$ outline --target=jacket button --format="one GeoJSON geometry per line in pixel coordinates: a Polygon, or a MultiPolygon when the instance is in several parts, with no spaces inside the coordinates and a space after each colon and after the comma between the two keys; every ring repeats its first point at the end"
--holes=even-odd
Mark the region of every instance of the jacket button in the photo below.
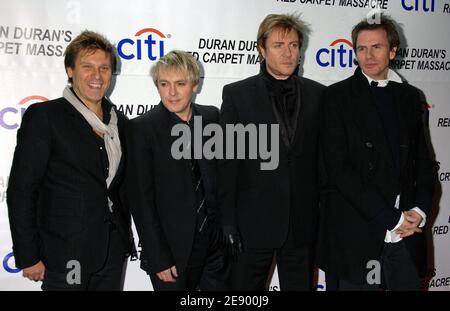
{"type": "Polygon", "coordinates": [[[373,146],[371,142],[366,142],[366,147],[368,148],[372,148],[373,146]]]}
{"type": "Polygon", "coordinates": [[[370,161],[368,165],[369,166],[369,170],[373,170],[373,165],[370,161]]]}

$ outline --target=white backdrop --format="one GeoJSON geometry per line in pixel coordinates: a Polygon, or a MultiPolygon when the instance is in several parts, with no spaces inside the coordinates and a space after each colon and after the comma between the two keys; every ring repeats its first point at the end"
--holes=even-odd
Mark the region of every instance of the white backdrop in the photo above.
{"type": "MultiPolygon", "coordinates": [[[[376,6],[393,17],[402,25],[405,41],[396,65],[397,71],[409,82],[422,90],[429,105],[429,122],[431,138],[437,159],[440,163],[438,192],[435,198],[436,215],[430,218],[431,259],[430,276],[422,285],[431,290],[450,290],[449,224],[450,220],[450,150],[448,137],[450,133],[450,108],[449,104],[450,76],[450,0],[226,0],[169,0],[165,1],[147,0],[94,0],[1,0],[0,24],[0,257],[2,264],[0,271],[0,290],[39,290],[39,284],[22,279],[21,274],[14,266],[6,207],[6,190],[17,130],[20,125],[22,112],[32,103],[60,97],[66,81],[62,54],[68,43],[84,29],[99,31],[117,45],[121,59],[121,70],[110,96],[113,102],[131,118],[143,113],[160,100],[148,74],[150,66],[160,56],[175,48],[192,52],[202,63],[204,75],[196,103],[220,106],[222,86],[257,73],[255,38],[259,23],[269,13],[301,12],[304,20],[310,25],[311,33],[304,45],[301,74],[327,85],[350,76],[354,70],[350,32],[352,27],[376,6]]],[[[150,281],[137,262],[129,262],[124,290],[152,290],[150,281]]],[[[279,290],[276,272],[270,286],[274,290],[279,290]]],[[[325,286],[321,272],[317,289],[323,290],[325,286]]]]}

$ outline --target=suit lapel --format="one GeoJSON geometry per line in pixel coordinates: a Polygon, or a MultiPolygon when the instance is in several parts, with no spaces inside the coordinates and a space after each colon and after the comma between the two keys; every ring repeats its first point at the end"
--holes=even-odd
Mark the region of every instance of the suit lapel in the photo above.
{"type": "Polygon", "coordinates": [[[307,109],[308,103],[312,104],[311,93],[304,86],[303,80],[299,77],[295,77],[297,82],[296,84],[297,90],[297,94],[300,94],[297,97],[297,106],[295,113],[297,116],[296,127],[294,136],[291,143],[291,149],[294,150],[298,148],[297,152],[302,153],[305,144],[302,143],[306,134],[307,127],[305,123],[309,118],[305,115],[309,113],[307,109]]]}
{"type": "Polygon", "coordinates": [[[407,106],[409,102],[404,98],[404,94],[401,90],[402,85],[398,83],[390,83],[389,86],[394,98],[394,100],[399,118],[398,119],[399,123],[400,137],[400,168],[403,169],[407,162],[409,151],[409,136],[407,120],[408,112],[409,110],[407,106]]]}
{"type": "Polygon", "coordinates": [[[367,80],[362,74],[361,72],[356,72],[353,82],[353,94],[351,95],[353,104],[349,109],[348,113],[352,114],[354,122],[359,126],[360,132],[363,136],[367,145],[371,144],[375,150],[379,151],[383,157],[391,167],[394,167],[392,157],[379,114],[376,108],[373,95],[370,90],[367,80]]]}
{"type": "Polygon", "coordinates": [[[83,167],[87,167],[99,181],[106,186],[106,181],[103,175],[103,170],[100,157],[100,154],[97,149],[98,147],[95,137],[90,126],[80,113],[68,102],[64,98],[64,105],[69,115],[69,127],[74,135],[74,140],[82,142],[80,150],[77,150],[77,154],[73,156],[81,162],[83,167]],[[82,156],[89,160],[83,162],[82,156]],[[84,152],[84,156],[80,154],[84,152]],[[89,152],[89,156],[85,154],[89,152]]]}

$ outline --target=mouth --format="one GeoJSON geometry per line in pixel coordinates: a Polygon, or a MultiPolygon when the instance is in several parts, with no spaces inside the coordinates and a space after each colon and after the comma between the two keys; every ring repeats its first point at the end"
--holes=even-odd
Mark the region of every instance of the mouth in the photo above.
{"type": "Polygon", "coordinates": [[[91,88],[96,89],[101,89],[102,85],[102,83],[90,83],[87,85],[91,88]]]}

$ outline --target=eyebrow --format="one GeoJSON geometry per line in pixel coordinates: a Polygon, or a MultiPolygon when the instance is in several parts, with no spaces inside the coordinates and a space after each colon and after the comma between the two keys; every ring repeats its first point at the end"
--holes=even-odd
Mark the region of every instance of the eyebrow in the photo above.
{"type": "MultiPolygon", "coordinates": [[[[171,82],[168,80],[162,79],[158,79],[158,82],[171,82]]],[[[188,80],[186,79],[181,79],[183,80],[178,80],[172,82],[178,83],[176,82],[185,82],[188,80]]]]}
{"type": "MultiPolygon", "coordinates": [[[[82,65],[86,64],[91,65],[95,64],[94,62],[84,61],[80,61],[81,66],[82,65]]],[[[106,63],[102,63],[98,65],[101,66],[106,66],[111,67],[111,64],[106,63]]]]}

